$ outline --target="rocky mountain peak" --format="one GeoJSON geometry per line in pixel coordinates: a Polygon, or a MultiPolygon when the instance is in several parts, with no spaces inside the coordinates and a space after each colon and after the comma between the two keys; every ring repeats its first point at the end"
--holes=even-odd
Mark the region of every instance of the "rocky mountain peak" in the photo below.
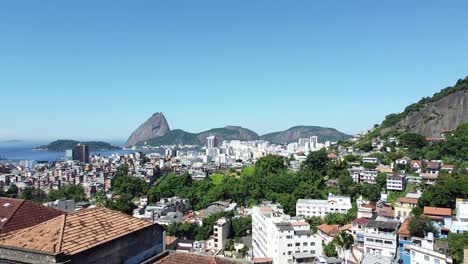
{"type": "Polygon", "coordinates": [[[147,120],[136,129],[130,136],[127,141],[125,145],[127,147],[133,146],[140,142],[151,139],[164,136],[170,131],[169,125],[163,113],[159,112],[156,112],[147,120]]]}

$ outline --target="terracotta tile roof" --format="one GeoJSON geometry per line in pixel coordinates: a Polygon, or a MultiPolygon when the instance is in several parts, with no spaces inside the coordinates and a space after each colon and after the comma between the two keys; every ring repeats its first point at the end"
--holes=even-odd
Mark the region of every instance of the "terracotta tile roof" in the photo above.
{"type": "Polygon", "coordinates": [[[0,233],[7,233],[26,228],[30,227],[49,220],[61,215],[66,214],[59,210],[51,208],[25,200],[20,199],[6,198],[2,197],[0,200],[0,233]]]}
{"type": "Polygon", "coordinates": [[[352,225],[350,224],[346,224],[339,228],[340,231],[347,231],[345,230],[349,231],[352,231],[352,225]]]}
{"type": "Polygon", "coordinates": [[[58,253],[60,249],[61,240],[62,236],[63,226],[65,215],[62,215],[47,221],[39,224],[32,227],[27,228],[11,233],[0,239],[0,244],[2,245],[41,251],[45,252],[54,253],[58,253]]]}
{"type": "Polygon", "coordinates": [[[170,252],[168,255],[162,258],[155,262],[155,264],[194,264],[192,263],[201,264],[238,264],[239,262],[232,260],[218,257],[202,255],[194,253],[176,252],[170,252]]]}
{"type": "Polygon", "coordinates": [[[322,224],[318,226],[317,225],[317,229],[321,231],[330,236],[333,236],[337,234],[339,230],[339,225],[334,225],[322,224]]]}
{"type": "Polygon", "coordinates": [[[443,216],[451,216],[451,214],[452,210],[449,208],[428,207],[424,207],[424,214],[426,215],[443,216]]]}
{"type": "Polygon", "coordinates": [[[61,250],[67,254],[72,255],[92,247],[128,234],[149,226],[154,224],[119,212],[104,208],[96,207],[97,208],[85,209],[76,213],[68,214],[66,218],[63,235],[63,240],[61,250]]]}
{"type": "Polygon", "coordinates": [[[166,245],[171,245],[171,244],[179,239],[180,238],[178,238],[174,236],[166,236],[165,239],[165,245],[168,246],[166,245]]]}
{"type": "Polygon", "coordinates": [[[54,253],[63,252],[68,255],[72,255],[106,242],[113,240],[146,227],[153,225],[153,223],[149,222],[126,215],[119,212],[104,208],[97,207],[95,208],[87,209],[74,213],[59,216],[46,222],[24,229],[11,233],[0,240],[0,245],[6,245],[15,246],[28,249],[45,251],[54,253]]]}
{"type": "Polygon", "coordinates": [[[416,204],[418,203],[418,199],[416,198],[405,197],[401,197],[399,198],[398,198],[397,202],[401,203],[416,204]]]}
{"type": "Polygon", "coordinates": [[[410,220],[408,218],[400,227],[399,231],[398,232],[399,235],[406,236],[410,236],[411,234],[409,230],[409,224],[410,220]]]}
{"type": "Polygon", "coordinates": [[[364,217],[360,217],[362,218],[358,218],[353,221],[353,223],[360,225],[366,225],[369,221],[369,219],[364,217]]]}

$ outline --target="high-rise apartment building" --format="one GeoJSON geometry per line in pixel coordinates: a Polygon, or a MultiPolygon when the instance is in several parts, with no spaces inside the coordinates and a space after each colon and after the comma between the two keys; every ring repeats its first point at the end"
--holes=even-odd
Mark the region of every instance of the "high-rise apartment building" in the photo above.
{"type": "Polygon", "coordinates": [[[87,145],[79,144],[73,148],[72,156],[73,160],[82,162],[83,163],[89,163],[89,148],[87,145]]]}
{"type": "Polygon", "coordinates": [[[259,206],[253,207],[252,222],[252,234],[253,258],[270,258],[273,263],[295,263],[312,262],[315,257],[322,255],[322,240],[311,232],[309,224],[301,217],[292,217],[284,213],[281,205],[268,202],[264,202],[259,206]]]}

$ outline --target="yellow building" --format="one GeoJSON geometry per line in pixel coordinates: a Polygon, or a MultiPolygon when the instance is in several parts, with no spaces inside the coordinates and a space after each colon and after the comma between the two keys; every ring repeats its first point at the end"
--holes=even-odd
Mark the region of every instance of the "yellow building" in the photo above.
{"type": "Polygon", "coordinates": [[[395,217],[398,217],[401,221],[402,222],[410,216],[412,211],[416,206],[417,208],[418,198],[402,197],[397,200],[397,201],[394,206],[395,210],[395,217]]]}

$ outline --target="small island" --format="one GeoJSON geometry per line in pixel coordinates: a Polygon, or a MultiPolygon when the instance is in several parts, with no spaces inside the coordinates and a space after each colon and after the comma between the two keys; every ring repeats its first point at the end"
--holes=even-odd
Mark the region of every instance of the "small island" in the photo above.
{"type": "Polygon", "coordinates": [[[73,149],[76,145],[81,144],[86,145],[88,146],[90,151],[105,150],[119,150],[123,148],[116,146],[114,146],[106,142],[98,141],[89,141],[83,142],[85,141],[65,140],[57,140],[45,145],[39,146],[34,148],[34,150],[51,151],[64,151],[69,149],[73,149]]]}

